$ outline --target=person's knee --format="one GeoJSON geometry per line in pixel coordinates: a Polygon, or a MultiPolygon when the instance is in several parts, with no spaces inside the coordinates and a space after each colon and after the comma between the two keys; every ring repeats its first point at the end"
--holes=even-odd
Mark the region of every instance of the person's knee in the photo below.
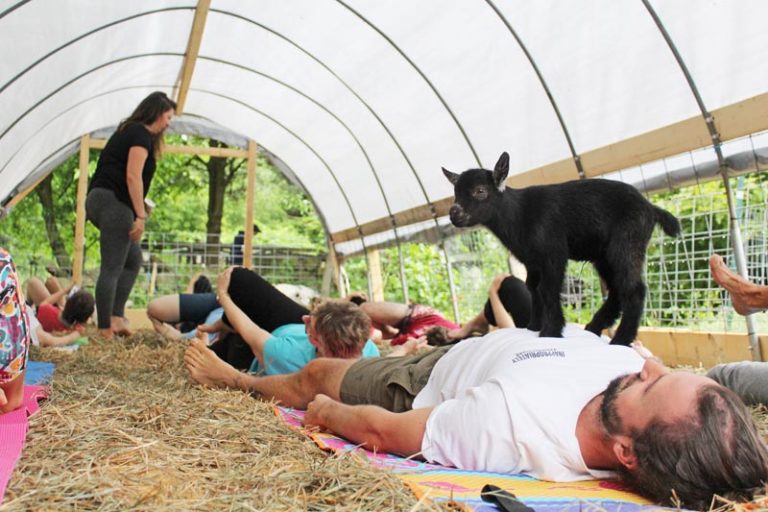
{"type": "Polygon", "coordinates": [[[151,318],[163,322],[174,323],[179,321],[179,316],[178,295],[168,295],[153,299],[147,306],[147,315],[151,318]]]}

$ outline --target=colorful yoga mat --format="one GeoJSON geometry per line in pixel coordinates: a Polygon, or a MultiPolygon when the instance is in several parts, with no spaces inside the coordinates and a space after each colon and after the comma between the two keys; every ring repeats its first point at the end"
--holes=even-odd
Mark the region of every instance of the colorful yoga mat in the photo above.
{"type": "Polygon", "coordinates": [[[353,451],[363,454],[375,465],[392,471],[411,488],[417,498],[440,502],[450,500],[460,503],[464,509],[479,512],[489,512],[498,510],[494,505],[481,501],[480,492],[484,485],[493,484],[515,495],[521,501],[538,512],[581,512],[588,510],[607,512],[634,512],[656,510],[661,508],[642,497],[624,488],[618,482],[597,480],[563,483],[540,481],[524,475],[513,475],[460,470],[403,458],[392,454],[371,452],[331,434],[319,432],[309,432],[302,428],[304,411],[276,406],[274,411],[285,423],[311,437],[321,448],[332,451],[353,451]]]}

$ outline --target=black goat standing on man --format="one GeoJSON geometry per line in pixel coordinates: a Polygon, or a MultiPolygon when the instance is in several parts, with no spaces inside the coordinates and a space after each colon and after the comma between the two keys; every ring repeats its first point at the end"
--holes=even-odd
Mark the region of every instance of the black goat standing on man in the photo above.
{"type": "Polygon", "coordinates": [[[482,224],[492,231],[517,259],[526,266],[528,274],[526,283],[532,293],[532,315],[528,328],[540,332],[540,337],[561,337],[565,321],[560,303],[560,294],[568,259],[592,262],[608,289],[608,297],[585,328],[597,334],[614,323],[621,313],[621,321],[611,344],[629,345],[636,336],[642,312],[646,289],[642,279],[646,250],[655,225],[659,224],[668,236],[677,236],[680,232],[680,223],[672,214],[653,205],[631,186],[620,182],[602,179],[577,180],[559,184],[513,189],[505,186],[509,168],[509,155],[505,152],[500,157],[493,170],[471,169],[459,174],[443,169],[444,174],[454,186],[455,201],[450,210],[451,221],[457,228],[482,224]]]}

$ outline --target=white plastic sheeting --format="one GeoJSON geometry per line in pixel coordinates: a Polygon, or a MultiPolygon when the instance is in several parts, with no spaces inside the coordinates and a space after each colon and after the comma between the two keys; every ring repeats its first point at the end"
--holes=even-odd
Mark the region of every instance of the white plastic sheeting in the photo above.
{"type": "MultiPolygon", "coordinates": [[[[571,1],[392,0],[385,2],[341,0],[212,0],[184,112],[253,140],[277,159],[312,198],[331,234],[397,218],[399,223],[429,220],[433,210],[426,208],[409,217],[405,213],[450,197],[452,191],[439,168],[492,167],[502,150],[511,152],[511,177],[542,168],[542,181],[551,181],[547,167],[570,159],[573,163],[553,179],[578,179],[577,155],[586,177],[660,159],[671,146],[684,152],[711,144],[701,109],[680,63],[687,69],[705,110],[720,112],[713,124],[727,138],[767,129],[768,43],[768,3],[760,0],[593,0],[571,1]],[[581,155],[608,150],[599,167],[581,155]],[[632,154],[636,146],[619,144],[628,140],[644,141],[642,154],[632,154]],[[645,136],[668,126],[657,141],[645,136]]],[[[197,2],[177,0],[32,0],[0,2],[0,200],[4,201],[33,182],[32,178],[72,148],[81,135],[116,125],[149,92],[160,89],[174,95],[183,65],[197,2]]]]}

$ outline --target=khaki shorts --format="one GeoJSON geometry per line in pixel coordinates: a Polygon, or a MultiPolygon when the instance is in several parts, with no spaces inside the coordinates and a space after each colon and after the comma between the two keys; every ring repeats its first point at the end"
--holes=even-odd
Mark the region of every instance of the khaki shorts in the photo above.
{"type": "Polygon", "coordinates": [[[342,402],[351,405],[366,404],[377,405],[393,412],[403,412],[411,410],[414,398],[425,386],[437,361],[452,347],[444,346],[415,356],[364,358],[353,364],[347,371],[341,383],[340,396],[342,402]]]}

